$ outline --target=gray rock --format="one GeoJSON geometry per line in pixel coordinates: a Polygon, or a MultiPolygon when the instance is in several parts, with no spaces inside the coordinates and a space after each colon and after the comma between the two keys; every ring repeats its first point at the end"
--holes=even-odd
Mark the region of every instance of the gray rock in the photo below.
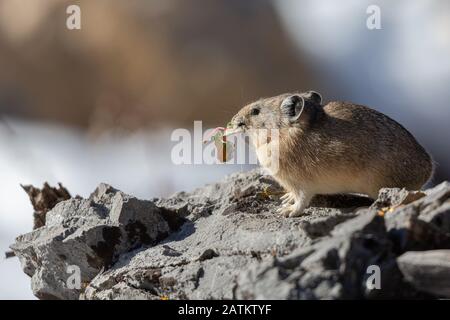
{"type": "Polygon", "coordinates": [[[19,258],[26,273],[31,276],[34,293],[40,298],[101,299],[258,299],[262,298],[279,299],[406,298],[439,297],[439,294],[411,284],[399,268],[397,257],[409,250],[449,249],[449,184],[443,184],[425,192],[411,192],[399,189],[383,189],[375,202],[357,195],[317,196],[301,218],[281,218],[274,213],[280,204],[281,187],[259,170],[230,175],[220,182],[189,192],[180,192],[168,198],[149,201],[139,200],[105,185],[100,185],[88,199],[73,199],[62,202],[47,214],[46,225],[28,234],[18,237],[12,248],[19,258]],[[80,266],[83,285],[79,290],[69,290],[65,284],[68,277],[67,264],[80,266]],[[381,289],[372,289],[365,284],[371,276],[367,269],[374,265],[381,269],[381,289]]]}
{"type": "Polygon", "coordinates": [[[391,209],[386,212],[384,216],[387,229],[395,245],[395,251],[401,253],[408,251],[429,250],[445,248],[450,248],[450,185],[447,181],[426,191],[427,196],[421,197],[415,201],[395,204],[391,209]]]}
{"type": "Polygon", "coordinates": [[[439,296],[450,298],[450,250],[430,250],[432,251],[416,252],[407,252],[396,259],[397,260],[399,267],[406,280],[412,284],[417,289],[439,296]]]}
{"type": "Polygon", "coordinates": [[[61,202],[48,212],[45,225],[27,234],[19,236],[11,248],[19,258],[25,273],[32,277],[32,291],[39,299],[77,299],[83,288],[68,289],[67,280],[71,274],[68,270],[69,266],[75,265],[80,269],[81,283],[85,286],[103,269],[112,265],[122,253],[144,245],[153,245],[165,238],[170,233],[171,229],[165,214],[153,202],[140,200],[124,194],[105,184],[101,184],[88,199],[72,199],[61,202]]]}
{"type": "Polygon", "coordinates": [[[409,191],[405,189],[393,188],[384,188],[380,190],[378,197],[372,206],[378,209],[389,207],[394,207],[411,203],[425,196],[425,193],[421,191],[409,191]]]}
{"type": "MultiPolygon", "coordinates": [[[[376,211],[366,211],[359,216],[337,226],[330,236],[324,238],[309,247],[296,249],[289,255],[265,264],[260,264],[238,279],[237,298],[285,299],[332,299],[343,298],[347,299],[381,297],[389,297],[392,292],[390,288],[395,284],[391,282],[395,277],[399,278],[391,266],[391,261],[395,258],[390,251],[391,245],[386,233],[383,218],[377,215],[376,211]],[[382,279],[382,289],[375,293],[366,288],[365,282],[368,275],[367,268],[372,265],[380,266],[382,279]],[[281,284],[280,290],[264,290],[263,286],[278,288],[281,284]]],[[[400,285],[399,280],[396,285],[400,285]]]]}

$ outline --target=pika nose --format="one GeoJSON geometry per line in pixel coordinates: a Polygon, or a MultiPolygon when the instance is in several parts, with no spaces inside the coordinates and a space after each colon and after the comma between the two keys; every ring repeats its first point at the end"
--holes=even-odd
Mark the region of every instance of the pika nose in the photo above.
{"type": "Polygon", "coordinates": [[[234,121],[234,122],[237,127],[241,127],[245,126],[244,118],[241,116],[239,116],[235,118],[234,121]]]}

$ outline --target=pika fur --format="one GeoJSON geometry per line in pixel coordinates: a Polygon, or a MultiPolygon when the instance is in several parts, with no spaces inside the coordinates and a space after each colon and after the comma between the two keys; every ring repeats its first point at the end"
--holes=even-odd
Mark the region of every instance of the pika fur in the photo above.
{"type": "Polygon", "coordinates": [[[289,93],[269,98],[261,99],[242,108],[232,119],[230,125],[231,132],[245,131],[250,134],[250,140],[256,149],[259,162],[264,167],[270,167],[270,159],[265,155],[268,148],[278,151],[278,170],[270,173],[288,192],[282,197],[283,203],[278,212],[284,216],[300,216],[314,195],[321,194],[356,193],[365,194],[376,200],[380,187],[395,187],[418,191],[430,178],[433,171],[433,163],[429,154],[403,126],[387,116],[370,108],[352,103],[334,101],[322,106],[322,96],[313,90],[303,93],[289,93]],[[262,143],[252,134],[259,129],[277,129],[279,139],[268,139],[262,143]]]}

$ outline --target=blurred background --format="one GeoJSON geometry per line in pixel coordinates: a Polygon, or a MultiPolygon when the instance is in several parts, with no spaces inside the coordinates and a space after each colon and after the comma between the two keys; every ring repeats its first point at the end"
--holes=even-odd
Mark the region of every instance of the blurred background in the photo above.
{"type": "MultiPolygon", "coordinates": [[[[228,173],[249,168],[237,165],[173,165],[170,158],[172,130],[182,127],[193,130],[193,120],[203,120],[203,129],[224,125],[241,106],[255,99],[290,91],[315,90],[321,92],[325,100],[345,100],[371,106],[402,122],[432,154],[438,165],[432,185],[450,178],[450,128],[448,124],[450,113],[450,1],[405,0],[395,1],[335,0],[96,0],[74,1],[52,0],[0,0],[0,254],[6,251],[16,236],[32,230],[32,206],[19,184],[32,184],[39,187],[46,181],[53,185],[61,181],[72,194],[87,197],[100,182],[106,182],[124,191],[142,198],[165,196],[180,190],[190,190],[205,183],[216,181],[228,173]],[[81,7],[81,30],[67,30],[66,7],[75,3],[81,7]],[[366,25],[368,5],[378,5],[381,10],[381,30],[369,30],[366,25]]],[[[29,279],[21,270],[16,258],[0,260],[0,299],[33,299],[29,279]]]]}

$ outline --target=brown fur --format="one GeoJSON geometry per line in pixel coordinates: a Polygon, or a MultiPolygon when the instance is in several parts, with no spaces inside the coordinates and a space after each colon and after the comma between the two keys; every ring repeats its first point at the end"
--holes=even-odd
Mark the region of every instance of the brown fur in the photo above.
{"type": "MultiPolygon", "coordinates": [[[[370,108],[345,102],[331,102],[322,107],[321,97],[315,93],[287,94],[260,100],[243,107],[231,122],[235,128],[239,122],[246,130],[267,128],[280,130],[279,146],[279,170],[272,175],[289,193],[281,214],[288,216],[300,215],[315,194],[347,193],[363,193],[373,198],[377,197],[379,189],[383,187],[396,187],[414,190],[420,189],[429,179],[433,169],[431,157],[405,128],[387,116],[370,108]],[[281,106],[282,102],[294,96],[301,96],[304,106],[299,118],[290,122],[290,117],[281,106]],[[254,108],[259,109],[259,115],[252,114],[254,108]],[[295,203],[287,207],[291,202],[295,203]]],[[[261,164],[268,161],[257,154],[261,164]]]]}

